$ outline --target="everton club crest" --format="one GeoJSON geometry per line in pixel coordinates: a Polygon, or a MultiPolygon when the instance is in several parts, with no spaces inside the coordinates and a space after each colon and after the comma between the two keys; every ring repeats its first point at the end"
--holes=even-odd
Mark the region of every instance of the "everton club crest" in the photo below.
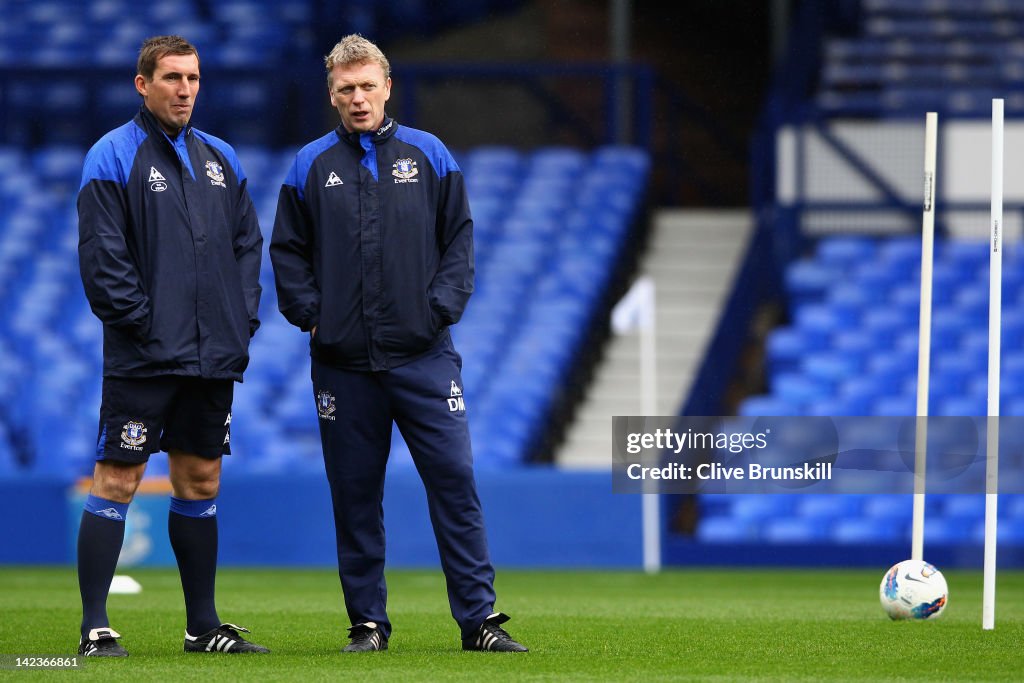
{"type": "Polygon", "coordinates": [[[211,180],[211,184],[225,188],[223,167],[217,161],[206,161],[206,174],[211,180]]]}
{"type": "Polygon", "coordinates": [[[123,427],[121,434],[121,447],[132,450],[141,451],[143,445],[147,439],[147,429],[143,423],[136,421],[128,421],[123,427]]]}
{"type": "Polygon", "coordinates": [[[395,178],[395,183],[403,183],[418,182],[418,178],[414,178],[418,175],[418,170],[416,162],[408,158],[404,158],[394,161],[393,168],[392,174],[395,178]]]}
{"type": "Polygon", "coordinates": [[[335,397],[329,391],[321,390],[316,393],[316,399],[318,414],[319,418],[331,421],[336,419],[334,415],[336,410],[335,397]]]}

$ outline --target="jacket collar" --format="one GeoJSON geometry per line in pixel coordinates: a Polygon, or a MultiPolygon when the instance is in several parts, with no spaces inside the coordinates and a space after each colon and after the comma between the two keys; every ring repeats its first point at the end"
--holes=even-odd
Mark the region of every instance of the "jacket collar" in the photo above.
{"type": "Polygon", "coordinates": [[[348,132],[341,123],[337,126],[336,132],[339,137],[349,143],[357,147],[361,146],[360,142],[364,135],[372,139],[373,144],[378,144],[390,138],[395,132],[398,127],[397,121],[385,115],[381,125],[376,131],[368,133],[348,132]]]}
{"type": "Polygon", "coordinates": [[[175,140],[186,139],[191,134],[192,128],[191,124],[187,124],[175,139],[171,139],[169,135],[164,130],[156,118],[143,103],[140,107],[139,113],[135,118],[140,127],[150,135],[159,135],[171,142],[173,147],[175,140]]]}
{"type": "Polygon", "coordinates": [[[134,119],[137,125],[150,136],[162,141],[177,157],[183,168],[187,169],[194,181],[196,177],[188,149],[192,131],[191,125],[186,125],[174,140],[168,136],[152,113],[143,104],[138,115],[134,119]]]}

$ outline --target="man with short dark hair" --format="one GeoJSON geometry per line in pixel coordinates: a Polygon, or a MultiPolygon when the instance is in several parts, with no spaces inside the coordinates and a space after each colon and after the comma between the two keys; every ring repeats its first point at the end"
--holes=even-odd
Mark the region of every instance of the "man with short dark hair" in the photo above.
{"type": "Polygon", "coordinates": [[[106,600],[124,537],[125,517],[152,452],[167,451],[172,494],[167,530],[178,564],[185,599],[187,622],[183,649],[188,652],[269,652],[239,635],[247,629],[219,621],[214,599],[217,552],[217,505],[222,455],[229,452],[233,386],[248,365],[248,342],[257,329],[262,236],[238,158],[230,145],[189,125],[199,86],[199,61],[196,48],[177,35],[148,38],[140,50],[134,86],[144,101],[135,119],[103,136],[87,153],[78,200],[80,271],[92,312],[103,322],[103,387],[93,484],[83,512],[78,541],[78,573],[83,606],[79,655],[127,657],[106,615],[106,600]]]}
{"type": "Polygon", "coordinates": [[[326,469],[333,499],[340,576],[350,623],[348,652],[386,650],[392,627],[386,612],[385,555],[382,496],[393,422],[400,428],[426,488],[431,519],[447,583],[449,602],[466,650],[526,652],[501,626],[509,617],[492,609],[496,598],[481,505],[476,490],[460,363],[447,328],[459,321],[473,289],[474,266],[472,224],[462,173],[446,147],[432,134],[399,125],[383,111],[391,90],[390,67],[380,48],[359,35],[343,37],[325,59],[330,100],[342,119],[338,128],[301,149],[281,189],[271,248],[280,308],[289,321],[311,335],[312,377],[326,469]]]}

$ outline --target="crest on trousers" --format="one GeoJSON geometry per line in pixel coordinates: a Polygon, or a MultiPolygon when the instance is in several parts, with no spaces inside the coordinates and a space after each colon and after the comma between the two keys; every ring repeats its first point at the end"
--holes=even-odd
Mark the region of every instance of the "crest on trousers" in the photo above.
{"type": "Polygon", "coordinates": [[[147,429],[143,422],[133,421],[128,421],[124,425],[121,433],[122,447],[134,450],[142,450],[141,445],[145,443],[147,439],[147,429]]]}
{"type": "Polygon", "coordinates": [[[211,184],[223,187],[226,187],[224,180],[225,178],[222,166],[217,161],[205,161],[206,170],[206,174],[211,180],[211,184]]]}
{"type": "Polygon", "coordinates": [[[414,179],[418,172],[417,165],[415,161],[409,158],[404,158],[394,161],[392,175],[396,178],[395,182],[418,182],[418,179],[414,179]]]}
{"type": "Polygon", "coordinates": [[[321,390],[316,393],[316,400],[318,417],[325,420],[334,421],[336,408],[335,398],[328,390],[321,390]]]}

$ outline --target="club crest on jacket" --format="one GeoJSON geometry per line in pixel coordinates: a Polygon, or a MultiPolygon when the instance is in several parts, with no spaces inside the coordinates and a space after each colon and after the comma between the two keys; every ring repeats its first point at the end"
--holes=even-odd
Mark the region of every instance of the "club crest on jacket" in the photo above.
{"type": "Polygon", "coordinates": [[[226,187],[224,180],[225,178],[222,166],[218,162],[209,160],[205,162],[206,170],[206,174],[211,180],[211,184],[223,187],[226,187]]]}
{"type": "Polygon", "coordinates": [[[404,158],[394,161],[392,175],[396,178],[395,183],[408,182],[418,182],[418,179],[413,179],[418,173],[417,163],[413,160],[409,158],[404,158]]]}

